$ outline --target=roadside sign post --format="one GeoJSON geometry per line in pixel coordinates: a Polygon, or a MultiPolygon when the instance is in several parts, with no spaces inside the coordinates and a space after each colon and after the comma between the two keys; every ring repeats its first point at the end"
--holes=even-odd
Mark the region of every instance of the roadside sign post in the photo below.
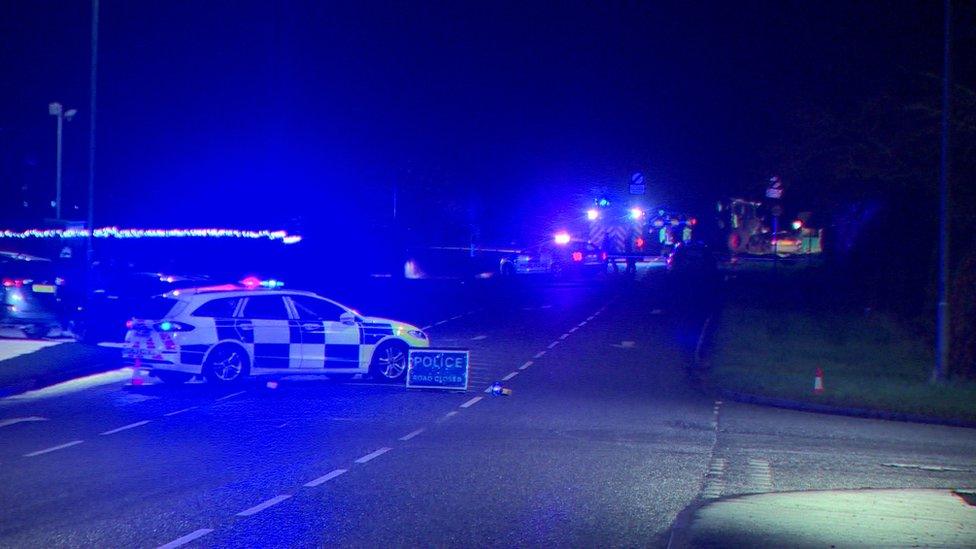
{"type": "Polygon", "coordinates": [[[408,356],[408,369],[406,381],[406,388],[438,389],[456,391],[468,391],[469,355],[470,351],[466,349],[447,349],[419,348],[410,350],[408,356]]]}

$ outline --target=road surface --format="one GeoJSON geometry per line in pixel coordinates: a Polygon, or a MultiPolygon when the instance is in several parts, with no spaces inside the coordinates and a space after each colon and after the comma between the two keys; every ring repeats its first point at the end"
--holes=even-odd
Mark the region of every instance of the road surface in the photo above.
{"type": "Polygon", "coordinates": [[[634,283],[514,285],[441,297],[435,288],[412,306],[407,298],[386,310],[363,310],[428,326],[434,345],[470,347],[472,389],[465,394],[418,391],[366,381],[283,380],[276,390],[257,383],[238,390],[216,390],[206,385],[132,387],[119,380],[44,397],[0,400],[0,546],[156,547],[161,546],[404,546],[667,545],[671,525],[681,510],[698,500],[742,493],[837,488],[953,488],[976,485],[976,430],[811,414],[717,401],[693,388],[685,373],[703,316],[669,307],[657,274],[634,283]],[[495,398],[482,390],[498,379],[514,394],[495,398]]]}

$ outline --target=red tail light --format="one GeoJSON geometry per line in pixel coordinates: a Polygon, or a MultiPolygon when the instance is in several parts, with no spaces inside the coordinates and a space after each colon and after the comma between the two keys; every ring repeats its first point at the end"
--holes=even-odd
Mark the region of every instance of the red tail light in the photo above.
{"type": "Polygon", "coordinates": [[[132,319],[125,321],[125,327],[128,329],[132,329],[134,325],[134,321],[132,319]]]}
{"type": "Polygon", "coordinates": [[[607,252],[601,252],[600,257],[600,258],[602,261],[606,261],[608,259],[608,255],[607,252]]]}
{"type": "Polygon", "coordinates": [[[15,279],[5,278],[1,281],[4,287],[22,287],[25,283],[24,279],[15,279]]]}
{"type": "Polygon", "coordinates": [[[572,260],[575,262],[581,262],[583,259],[583,253],[578,251],[572,253],[572,260]]]}

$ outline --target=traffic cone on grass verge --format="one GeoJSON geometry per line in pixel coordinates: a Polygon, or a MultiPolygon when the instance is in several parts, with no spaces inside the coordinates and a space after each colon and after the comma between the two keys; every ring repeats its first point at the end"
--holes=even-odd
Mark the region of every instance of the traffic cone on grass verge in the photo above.
{"type": "Polygon", "coordinates": [[[823,394],[824,390],[824,373],[822,368],[817,368],[815,372],[814,384],[813,393],[817,395],[823,394]]]}

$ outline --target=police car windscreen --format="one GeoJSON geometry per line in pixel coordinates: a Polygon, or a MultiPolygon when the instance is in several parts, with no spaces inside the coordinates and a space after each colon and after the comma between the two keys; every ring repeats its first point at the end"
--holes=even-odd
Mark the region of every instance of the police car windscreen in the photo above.
{"type": "Polygon", "coordinates": [[[155,297],[139,300],[134,303],[132,309],[129,314],[133,318],[148,320],[153,320],[165,317],[178,301],[176,299],[159,296],[155,297]]]}

